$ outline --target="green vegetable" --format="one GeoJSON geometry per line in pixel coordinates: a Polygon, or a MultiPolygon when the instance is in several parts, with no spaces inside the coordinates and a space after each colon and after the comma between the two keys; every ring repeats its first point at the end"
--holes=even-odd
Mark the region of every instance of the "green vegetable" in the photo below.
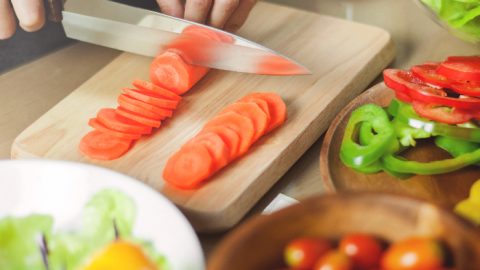
{"type": "Polygon", "coordinates": [[[480,41],[480,2],[477,0],[421,0],[427,6],[445,23],[454,30],[457,35],[461,38],[463,38],[469,41],[476,42],[480,41]]]}
{"type": "Polygon", "coordinates": [[[81,226],[71,231],[64,231],[52,232],[53,220],[50,216],[33,215],[25,218],[5,218],[0,220],[0,269],[31,270],[44,269],[41,255],[38,244],[41,233],[45,233],[50,253],[48,258],[50,269],[55,270],[76,270],[82,267],[93,254],[115,239],[114,221],[121,238],[139,244],[156,264],[161,269],[169,269],[166,259],[156,251],[150,242],[136,238],[132,234],[136,211],[133,200],[125,194],[119,191],[108,189],[96,193],[88,202],[82,211],[81,226]]]}
{"type": "Polygon", "coordinates": [[[133,224],[135,217],[135,206],[131,198],[121,192],[114,190],[104,190],[95,194],[84,207],[82,215],[82,225],[80,229],[73,232],[60,232],[56,234],[49,239],[51,252],[51,263],[54,268],[60,268],[65,265],[72,269],[76,269],[84,263],[92,253],[104,246],[115,238],[115,233],[113,223],[114,220],[121,236],[127,237],[131,236],[133,224]]]}
{"type": "Polygon", "coordinates": [[[395,135],[394,130],[389,121],[387,113],[380,107],[374,104],[368,104],[360,107],[353,111],[346,128],[340,151],[340,157],[344,164],[352,168],[362,168],[377,162],[382,156],[390,150],[395,141],[395,135]],[[358,134],[358,130],[363,122],[371,123],[371,129],[375,134],[369,139],[369,143],[365,145],[359,144],[358,134]]]}
{"type": "Polygon", "coordinates": [[[50,235],[52,230],[53,222],[52,218],[50,216],[40,215],[32,215],[25,217],[7,217],[0,220],[0,269],[25,270],[44,269],[44,265],[42,260],[42,256],[40,250],[41,234],[50,235]]]}
{"type": "Polygon", "coordinates": [[[457,157],[463,154],[472,152],[480,148],[480,144],[463,140],[452,138],[441,136],[439,136],[435,138],[435,144],[440,148],[448,152],[451,156],[456,157],[457,157]]]}
{"type": "MultiPolygon", "coordinates": [[[[417,133],[416,134],[417,138],[427,137],[425,135],[441,136],[445,136],[480,143],[480,128],[474,128],[462,126],[457,126],[440,123],[428,120],[417,115],[410,104],[402,103],[398,111],[398,114],[394,120],[407,125],[415,129],[417,133]]],[[[468,126],[473,126],[472,124],[468,126]]]]}
{"type": "Polygon", "coordinates": [[[393,155],[387,155],[382,158],[383,165],[388,169],[396,172],[405,173],[424,175],[441,174],[451,172],[476,163],[480,162],[480,148],[472,152],[463,154],[455,158],[436,161],[426,162],[409,161],[397,156],[393,155]]]}

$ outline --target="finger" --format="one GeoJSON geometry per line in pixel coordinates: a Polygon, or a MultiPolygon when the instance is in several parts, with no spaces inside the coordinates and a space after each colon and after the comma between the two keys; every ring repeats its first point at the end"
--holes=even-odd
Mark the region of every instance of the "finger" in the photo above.
{"type": "Polygon", "coordinates": [[[45,15],[44,2],[41,0],[12,0],[12,4],[20,24],[21,28],[28,32],[38,31],[45,23],[45,15]]]}
{"type": "Polygon", "coordinates": [[[0,40],[7,39],[11,37],[15,32],[16,26],[16,22],[12,8],[9,0],[0,0],[0,40]]]}
{"type": "Polygon", "coordinates": [[[240,2],[240,0],[215,0],[210,17],[209,24],[214,27],[220,28],[224,28],[223,27],[230,17],[236,10],[239,6],[240,2]]]}
{"type": "Polygon", "coordinates": [[[226,31],[233,32],[237,31],[244,24],[257,1],[258,0],[242,0],[238,7],[226,23],[224,28],[226,31]]]}
{"type": "Polygon", "coordinates": [[[181,18],[185,15],[184,14],[183,6],[180,0],[157,0],[157,2],[160,8],[161,12],[168,15],[181,18]]]}
{"type": "Polygon", "coordinates": [[[211,6],[212,4],[212,0],[187,0],[185,6],[185,13],[184,18],[188,20],[200,23],[205,23],[205,22],[210,11],[211,6]]]}

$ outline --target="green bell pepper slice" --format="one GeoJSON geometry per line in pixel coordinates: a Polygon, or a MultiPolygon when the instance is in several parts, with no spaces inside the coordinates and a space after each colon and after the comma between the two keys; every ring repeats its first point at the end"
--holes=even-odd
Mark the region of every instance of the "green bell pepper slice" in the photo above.
{"type": "Polygon", "coordinates": [[[407,173],[423,175],[430,175],[447,173],[458,170],[470,165],[480,162],[480,148],[472,152],[465,153],[459,156],[449,159],[428,162],[424,162],[410,161],[394,155],[386,155],[382,158],[382,162],[383,166],[388,169],[396,172],[403,173],[407,173]]]}
{"type": "Polygon", "coordinates": [[[464,140],[474,142],[480,143],[480,128],[466,127],[462,127],[440,123],[428,120],[419,116],[415,112],[410,104],[400,103],[395,120],[396,120],[409,126],[416,129],[421,130],[434,136],[445,136],[464,140]]]}
{"type": "Polygon", "coordinates": [[[361,168],[373,164],[389,151],[395,140],[395,133],[387,114],[380,106],[373,104],[366,104],[353,111],[347,124],[341,146],[340,151],[340,158],[345,165],[352,168],[361,168]],[[371,123],[371,128],[375,133],[370,139],[368,144],[362,145],[358,138],[359,129],[362,123],[365,122],[371,123]]]}
{"type": "Polygon", "coordinates": [[[453,138],[441,136],[439,136],[435,138],[435,142],[436,146],[444,150],[454,157],[457,157],[466,153],[469,153],[474,151],[478,149],[480,149],[480,144],[468,141],[453,138]]]}

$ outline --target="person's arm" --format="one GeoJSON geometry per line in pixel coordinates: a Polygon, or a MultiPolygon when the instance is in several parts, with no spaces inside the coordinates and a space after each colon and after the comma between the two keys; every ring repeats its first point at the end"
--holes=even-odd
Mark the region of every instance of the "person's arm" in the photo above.
{"type": "Polygon", "coordinates": [[[41,0],[0,0],[0,39],[6,39],[11,37],[15,33],[16,27],[16,22],[15,17],[17,17],[19,21],[20,27],[26,31],[31,32],[39,30],[45,23],[45,15],[44,2],[41,0]]]}

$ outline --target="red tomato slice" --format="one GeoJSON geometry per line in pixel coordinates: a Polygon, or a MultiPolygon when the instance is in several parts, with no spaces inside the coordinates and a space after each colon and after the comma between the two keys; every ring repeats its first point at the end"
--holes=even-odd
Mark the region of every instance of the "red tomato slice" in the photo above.
{"type": "Polygon", "coordinates": [[[439,87],[451,89],[459,94],[471,96],[480,96],[480,83],[476,83],[468,81],[457,81],[451,80],[441,74],[437,73],[437,69],[440,64],[438,63],[427,63],[411,67],[412,74],[424,82],[431,85],[439,87]]]}
{"type": "Polygon", "coordinates": [[[476,81],[480,81],[480,56],[451,56],[446,61],[441,63],[437,70],[439,74],[443,75],[449,79],[454,80],[476,81]]]}
{"type": "Polygon", "coordinates": [[[460,98],[447,97],[447,93],[442,89],[432,87],[425,84],[411,73],[413,72],[394,69],[387,69],[383,72],[385,84],[396,92],[401,92],[406,94],[413,99],[425,103],[442,105],[467,110],[471,110],[475,111],[480,109],[480,99],[472,97],[460,98]]]}
{"type": "Polygon", "coordinates": [[[472,115],[469,113],[460,109],[453,107],[440,106],[432,104],[423,103],[418,101],[412,101],[413,108],[416,113],[425,118],[435,121],[448,124],[459,124],[467,122],[472,118],[472,115]]]}

